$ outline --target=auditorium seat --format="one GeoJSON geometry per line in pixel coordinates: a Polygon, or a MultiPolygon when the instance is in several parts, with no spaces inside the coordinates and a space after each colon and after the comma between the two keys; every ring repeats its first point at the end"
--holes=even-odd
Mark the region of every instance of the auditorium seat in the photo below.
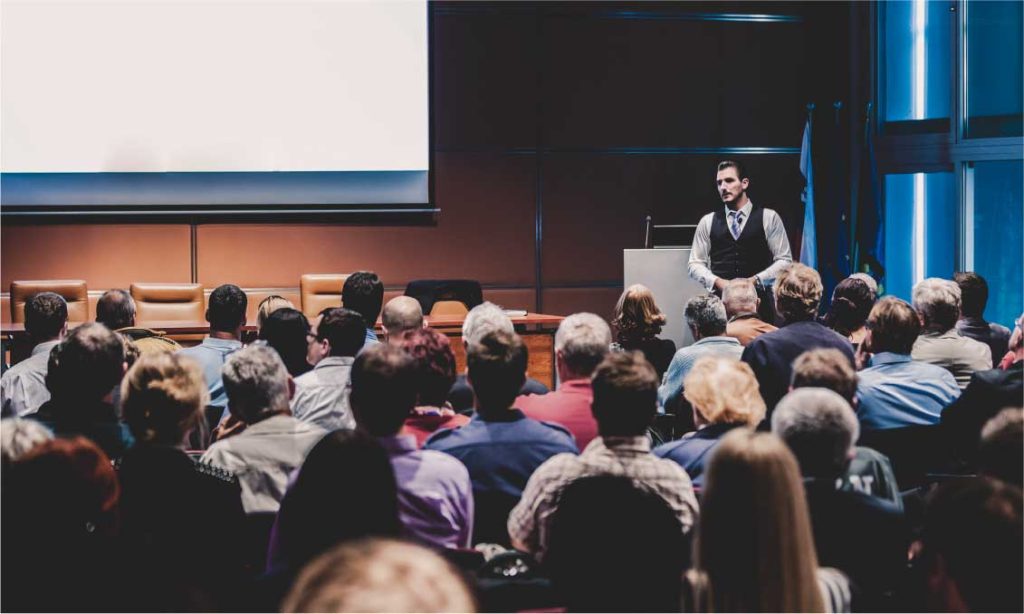
{"type": "Polygon", "coordinates": [[[68,321],[74,323],[89,321],[88,292],[86,282],[82,280],[33,280],[29,281],[13,281],[10,286],[10,300],[12,323],[24,323],[24,304],[32,296],[41,292],[53,292],[62,296],[67,301],[68,321]]]}
{"type": "Polygon", "coordinates": [[[939,426],[918,425],[899,428],[862,431],[856,445],[867,447],[886,455],[890,459],[900,491],[907,491],[924,485],[928,480],[929,474],[945,471],[949,465],[948,450],[945,446],[939,426]]]}
{"type": "Polygon", "coordinates": [[[469,310],[463,302],[455,300],[442,300],[434,303],[429,315],[432,316],[463,316],[467,314],[469,310]]]}
{"type": "Polygon", "coordinates": [[[201,322],[205,321],[205,303],[203,285],[197,284],[132,283],[130,287],[130,293],[136,304],[136,319],[141,324],[158,321],[188,321],[201,322]]]}
{"type": "Polygon", "coordinates": [[[475,280],[457,279],[423,279],[410,281],[406,286],[404,294],[416,299],[420,302],[423,313],[436,316],[447,315],[465,315],[470,310],[483,302],[481,283],[475,280]],[[461,303],[461,306],[450,304],[451,303],[461,303]],[[447,305],[438,306],[441,303],[450,303],[447,305]]]}
{"type": "Polygon", "coordinates": [[[341,299],[342,287],[349,274],[331,273],[321,274],[303,274],[300,279],[300,293],[301,311],[310,319],[315,318],[319,312],[326,308],[342,306],[341,299]]]}

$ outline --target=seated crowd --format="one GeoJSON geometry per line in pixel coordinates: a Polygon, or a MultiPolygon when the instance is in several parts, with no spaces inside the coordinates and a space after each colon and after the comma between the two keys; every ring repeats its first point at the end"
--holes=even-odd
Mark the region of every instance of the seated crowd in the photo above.
{"type": "Polygon", "coordinates": [[[461,326],[467,369],[459,374],[449,336],[427,326],[419,300],[403,295],[383,304],[383,284],[374,272],[354,273],[340,290],[341,304],[309,319],[281,296],[260,303],[256,340],[243,344],[248,297],[237,285],[221,285],[208,299],[209,336],[190,348],[136,324],[134,300],[123,289],[108,290],[98,301],[95,321],[69,329],[64,298],[44,291],[25,304],[25,329],[34,349],[0,377],[4,589],[0,597],[4,611],[116,611],[451,612],[460,611],[1022,611],[1024,418],[1024,316],[1012,331],[982,319],[989,288],[972,272],[917,283],[910,302],[879,295],[874,279],[859,273],[838,283],[826,307],[819,274],[793,263],[774,282],[775,323],[761,320],[758,293],[746,279],[688,301],[684,317],[695,342],[681,349],[659,335],[666,321],[649,289],[632,285],[620,297],[610,324],[591,312],[566,316],[554,336],[555,391],[528,376],[528,349],[504,310],[486,301],[470,310],[461,326]]]}

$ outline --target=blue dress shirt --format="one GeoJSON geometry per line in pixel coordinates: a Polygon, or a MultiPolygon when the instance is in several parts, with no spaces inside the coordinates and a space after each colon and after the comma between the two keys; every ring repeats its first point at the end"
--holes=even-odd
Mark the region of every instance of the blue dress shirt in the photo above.
{"type": "MultiPolygon", "coordinates": [[[[227,409],[227,396],[223,386],[221,370],[229,355],[243,347],[242,343],[237,340],[220,339],[206,336],[200,345],[183,349],[177,352],[181,355],[190,357],[198,362],[202,370],[210,395],[209,405],[227,409]]],[[[227,417],[226,410],[222,419],[227,417]]]]}
{"type": "Polygon", "coordinates": [[[857,395],[858,401],[857,414],[863,429],[880,429],[897,428],[916,425],[938,425],[942,410],[960,396],[960,390],[952,374],[944,368],[912,359],[910,355],[887,352],[882,352],[871,357],[870,366],[859,372],[857,395]]]}
{"type": "Polygon", "coordinates": [[[711,355],[718,355],[739,360],[744,351],[743,347],[736,338],[724,336],[712,336],[701,339],[690,346],[684,347],[677,351],[663,377],[663,382],[658,391],[658,400],[662,409],[672,407],[681,395],[683,390],[683,380],[700,357],[711,355]]]}

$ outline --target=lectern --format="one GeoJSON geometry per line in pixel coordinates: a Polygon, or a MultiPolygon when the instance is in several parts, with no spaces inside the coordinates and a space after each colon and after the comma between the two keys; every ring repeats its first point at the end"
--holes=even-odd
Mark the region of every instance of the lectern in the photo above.
{"type": "Polygon", "coordinates": [[[689,345],[694,341],[685,322],[684,311],[686,303],[692,298],[707,291],[688,276],[687,267],[691,248],[654,248],[652,249],[624,249],[624,287],[639,283],[650,288],[659,307],[666,316],[667,322],[663,330],[662,337],[672,339],[679,348],[689,345]]]}

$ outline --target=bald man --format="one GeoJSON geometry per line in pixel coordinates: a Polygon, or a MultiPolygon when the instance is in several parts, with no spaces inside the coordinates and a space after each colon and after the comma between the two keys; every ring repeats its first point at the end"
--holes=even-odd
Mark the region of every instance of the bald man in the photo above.
{"type": "Polygon", "coordinates": [[[420,328],[425,325],[422,309],[419,301],[411,297],[402,295],[391,299],[384,307],[382,313],[382,325],[389,344],[397,344],[405,331],[420,328]]]}

